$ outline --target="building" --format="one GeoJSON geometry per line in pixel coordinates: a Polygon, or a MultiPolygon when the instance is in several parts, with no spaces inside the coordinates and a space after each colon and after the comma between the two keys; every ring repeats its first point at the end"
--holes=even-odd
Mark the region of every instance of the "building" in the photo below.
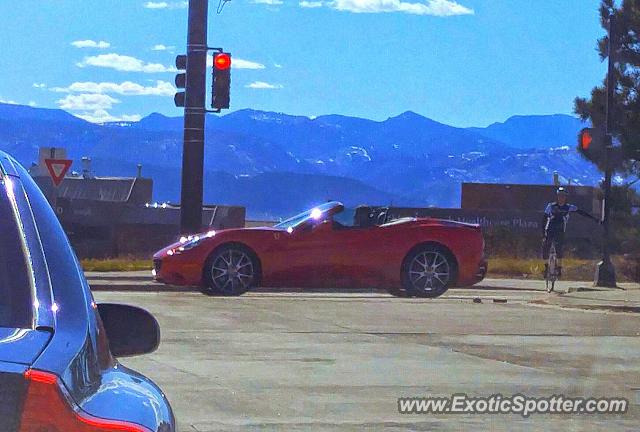
{"type": "MultiPolygon", "coordinates": [[[[45,159],[52,153],[50,148],[40,150],[40,163],[31,167],[30,172],[36,182],[43,191],[57,214],[75,249],[80,257],[112,257],[126,255],[147,256],[179,238],[180,210],[179,205],[153,202],[153,179],[143,177],[140,166],[136,177],[96,177],[91,170],[90,159],[83,158],[83,172],[68,174],[56,188],[47,170],[42,168],[45,159]]],[[[245,207],[205,205],[203,209],[203,230],[243,227],[245,222],[245,207]]],[[[56,149],[53,153],[56,158],[64,159],[65,155],[64,150],[56,149]]]]}
{"type": "MultiPolygon", "coordinates": [[[[532,255],[538,250],[543,230],[542,226],[544,210],[547,204],[555,199],[556,190],[558,186],[554,184],[543,185],[473,183],[462,183],[461,208],[392,208],[393,217],[413,216],[438,218],[478,224],[482,227],[490,246],[496,249],[500,247],[510,247],[517,244],[518,253],[532,255]]],[[[571,217],[571,222],[568,226],[566,237],[569,250],[580,256],[589,257],[594,256],[599,250],[601,230],[595,227],[593,221],[576,215],[571,217]]],[[[598,218],[601,214],[602,203],[600,190],[594,187],[565,185],[570,194],[570,202],[598,218]]]]}

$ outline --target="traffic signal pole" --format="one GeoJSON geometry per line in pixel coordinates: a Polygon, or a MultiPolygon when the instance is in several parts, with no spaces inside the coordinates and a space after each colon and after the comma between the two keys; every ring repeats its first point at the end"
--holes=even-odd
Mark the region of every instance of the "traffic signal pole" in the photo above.
{"type": "Polygon", "coordinates": [[[203,178],[204,164],[206,77],[208,9],[208,0],[189,0],[188,17],[187,57],[185,96],[184,131],[182,170],[180,230],[182,234],[198,233],[202,228],[203,178]]]}
{"type": "Polygon", "coordinates": [[[606,88],[607,88],[606,103],[606,145],[604,153],[605,176],[603,185],[604,191],[602,253],[602,259],[597,266],[594,284],[599,287],[616,287],[616,282],[615,269],[611,261],[609,245],[610,235],[610,205],[612,170],[612,134],[614,129],[613,118],[615,91],[616,82],[615,77],[615,60],[614,56],[616,52],[615,41],[615,16],[612,12],[609,17],[609,26],[608,31],[609,35],[608,46],[608,68],[606,88]]]}

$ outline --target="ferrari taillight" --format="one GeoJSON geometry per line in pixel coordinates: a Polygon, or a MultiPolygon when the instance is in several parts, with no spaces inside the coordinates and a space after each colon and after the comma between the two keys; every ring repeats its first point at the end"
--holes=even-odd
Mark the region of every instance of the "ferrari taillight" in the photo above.
{"type": "Polygon", "coordinates": [[[94,417],[83,412],[71,400],[62,384],[56,375],[52,373],[30,369],[25,372],[24,376],[27,383],[27,392],[21,419],[20,432],[150,432],[145,427],[121,421],[107,420],[94,417]]]}

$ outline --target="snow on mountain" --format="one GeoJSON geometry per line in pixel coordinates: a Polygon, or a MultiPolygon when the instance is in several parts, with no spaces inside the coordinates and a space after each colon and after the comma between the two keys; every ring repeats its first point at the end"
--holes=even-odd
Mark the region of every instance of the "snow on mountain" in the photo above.
{"type": "MultiPolygon", "coordinates": [[[[208,173],[228,173],[231,177],[212,174],[205,178],[205,198],[232,203],[239,194],[238,184],[248,187],[263,211],[275,215],[287,214],[283,200],[274,196],[274,186],[289,183],[287,187],[278,187],[281,193],[296,197],[296,204],[303,205],[305,192],[313,199],[324,200],[329,190],[332,198],[380,204],[387,200],[399,205],[459,206],[460,183],[467,181],[524,183],[549,183],[554,170],[577,184],[596,184],[600,177],[600,173],[574,150],[575,136],[584,123],[574,117],[563,115],[539,116],[517,116],[485,128],[458,128],[446,125],[409,111],[383,121],[377,121],[337,115],[319,116],[315,118],[252,110],[241,110],[222,116],[207,116],[205,167],[208,173]],[[311,180],[315,186],[311,189],[305,184],[311,180]],[[343,190],[337,187],[341,182],[335,178],[342,178],[343,190]]],[[[155,113],[134,123],[95,125],[76,118],[63,111],[0,104],[0,149],[6,150],[27,166],[36,159],[38,146],[66,146],[70,157],[79,160],[81,156],[92,156],[101,175],[133,175],[137,162],[145,166],[144,172],[154,177],[156,199],[178,201],[180,184],[179,173],[182,150],[182,117],[171,118],[155,113]]]]}

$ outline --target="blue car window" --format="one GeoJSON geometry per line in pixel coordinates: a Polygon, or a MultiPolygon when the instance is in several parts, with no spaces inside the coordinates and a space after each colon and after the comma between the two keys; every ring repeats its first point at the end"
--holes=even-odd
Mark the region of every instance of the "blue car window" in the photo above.
{"type": "Polygon", "coordinates": [[[3,177],[0,173],[0,327],[19,328],[31,328],[33,314],[31,296],[31,289],[29,269],[26,263],[25,252],[11,197],[14,192],[14,180],[9,177],[3,177]]]}

